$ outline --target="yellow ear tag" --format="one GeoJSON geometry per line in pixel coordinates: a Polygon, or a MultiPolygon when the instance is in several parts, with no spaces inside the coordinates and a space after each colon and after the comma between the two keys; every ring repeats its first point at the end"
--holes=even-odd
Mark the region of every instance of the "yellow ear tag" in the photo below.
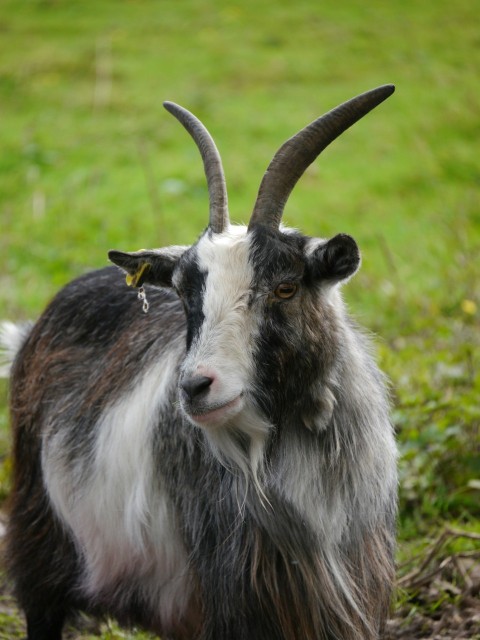
{"type": "Polygon", "coordinates": [[[126,274],[126,282],[128,286],[136,287],[140,287],[142,284],[147,271],[149,270],[151,266],[148,262],[144,262],[134,274],[126,274]]]}

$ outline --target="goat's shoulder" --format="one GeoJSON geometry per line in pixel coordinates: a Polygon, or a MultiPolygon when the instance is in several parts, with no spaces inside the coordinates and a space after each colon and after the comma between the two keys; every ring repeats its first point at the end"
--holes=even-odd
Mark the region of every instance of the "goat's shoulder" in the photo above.
{"type": "Polygon", "coordinates": [[[143,312],[142,303],[138,299],[138,291],[127,287],[120,271],[115,267],[108,267],[84,274],[69,283],[57,293],[30,331],[17,355],[12,383],[18,376],[31,375],[39,368],[45,370],[46,362],[58,368],[62,362],[64,367],[71,363],[77,366],[80,361],[83,368],[93,370],[102,362],[108,369],[108,362],[128,362],[133,353],[137,361],[148,351],[159,353],[166,351],[171,342],[184,335],[185,329],[184,313],[180,301],[174,292],[166,289],[148,287],[146,292],[150,305],[148,313],[143,312]]]}

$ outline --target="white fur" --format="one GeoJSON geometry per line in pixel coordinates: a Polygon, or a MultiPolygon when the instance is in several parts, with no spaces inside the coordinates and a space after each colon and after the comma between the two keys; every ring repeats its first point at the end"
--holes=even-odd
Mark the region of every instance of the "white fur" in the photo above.
{"type": "Polygon", "coordinates": [[[206,434],[213,451],[223,464],[234,462],[248,478],[250,469],[255,484],[258,490],[257,470],[263,456],[263,447],[270,425],[262,418],[250,402],[249,393],[254,368],[253,351],[258,329],[258,320],[253,310],[249,309],[248,304],[253,276],[253,270],[249,260],[250,239],[245,226],[230,226],[223,234],[204,235],[197,245],[197,253],[200,268],[208,273],[203,301],[204,320],[199,336],[193,344],[182,366],[182,374],[187,377],[211,372],[216,378],[209,391],[209,401],[212,406],[224,404],[240,396],[240,401],[221,424],[204,425],[206,434]],[[239,431],[248,436],[250,444],[247,458],[234,441],[234,431],[239,431]]]}
{"type": "MultiPolygon", "coordinates": [[[[301,447],[300,442],[283,452],[277,478],[281,479],[278,489],[291,502],[297,506],[321,537],[323,544],[338,544],[347,532],[347,516],[356,513],[360,515],[382,513],[389,504],[397,483],[396,466],[397,451],[392,427],[386,414],[382,410],[372,411],[371,407],[384,407],[384,399],[376,381],[372,380],[364,352],[356,347],[356,337],[346,328],[343,337],[351,364],[340,380],[335,379],[335,373],[329,384],[334,393],[341,387],[348,390],[348,396],[355,398],[358,413],[353,412],[348,425],[338,424],[335,417],[328,426],[333,432],[336,442],[336,451],[329,460],[320,457],[316,448],[301,447]],[[353,477],[350,494],[343,486],[334,487],[326,482],[330,473],[334,474],[340,453],[353,461],[349,471],[353,477]],[[364,419],[358,420],[359,416],[369,416],[368,424],[364,419]]],[[[356,524],[366,526],[375,525],[364,521],[349,524],[348,536],[354,536],[356,524]]],[[[339,313],[343,312],[341,302],[336,307],[339,313]]]]}
{"type": "Polygon", "coordinates": [[[7,378],[9,377],[13,360],[23,344],[29,333],[32,325],[30,323],[20,324],[16,324],[6,321],[0,324],[0,377],[7,378]]]}
{"type": "Polygon", "coordinates": [[[70,464],[64,459],[63,434],[59,432],[44,442],[43,466],[48,493],[58,513],[72,532],[84,559],[85,568],[81,588],[86,594],[111,593],[120,578],[124,585],[130,582],[132,589],[139,588],[149,600],[153,611],[158,612],[162,628],[166,630],[186,610],[191,593],[186,552],[177,533],[172,507],[161,486],[163,470],[157,468],[153,459],[153,437],[159,410],[165,401],[183,345],[180,340],[169,354],[139,377],[133,389],[106,410],[99,424],[94,457],[86,467],[85,460],[79,462],[80,467],[70,464]]]}
{"type": "Polygon", "coordinates": [[[250,238],[246,236],[246,227],[230,227],[226,233],[202,237],[197,246],[197,252],[200,268],[208,272],[206,287],[203,298],[203,312],[205,319],[199,337],[190,350],[182,369],[194,373],[199,367],[212,370],[219,373],[218,387],[211,390],[212,401],[228,401],[243,391],[252,377],[253,367],[252,352],[256,331],[256,318],[249,311],[247,305],[253,277],[253,271],[248,259],[250,238]]]}

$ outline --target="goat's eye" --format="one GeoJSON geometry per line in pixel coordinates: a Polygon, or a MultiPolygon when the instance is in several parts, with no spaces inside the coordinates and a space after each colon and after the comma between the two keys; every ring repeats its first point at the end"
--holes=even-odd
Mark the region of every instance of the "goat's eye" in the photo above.
{"type": "Polygon", "coordinates": [[[295,294],[297,290],[297,285],[293,283],[282,283],[277,286],[274,292],[276,297],[282,299],[287,299],[292,298],[295,294]]]}

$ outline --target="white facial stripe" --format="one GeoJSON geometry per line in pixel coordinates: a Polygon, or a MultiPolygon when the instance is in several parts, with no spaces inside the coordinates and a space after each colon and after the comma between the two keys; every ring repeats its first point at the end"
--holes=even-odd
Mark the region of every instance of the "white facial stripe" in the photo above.
{"type": "Polygon", "coordinates": [[[210,237],[205,235],[197,244],[197,258],[200,269],[207,273],[202,310],[204,318],[199,334],[193,343],[183,367],[184,376],[207,375],[215,378],[209,389],[207,404],[214,407],[223,405],[237,398],[233,410],[223,413],[222,418],[216,421],[207,417],[203,426],[213,452],[222,463],[228,466],[232,463],[243,472],[248,484],[251,479],[260,496],[264,495],[258,480],[257,472],[262,466],[264,444],[271,425],[260,415],[248,396],[254,377],[253,355],[259,322],[254,310],[248,306],[254,272],[249,261],[250,241],[246,227],[230,227],[226,232],[210,237]],[[249,438],[248,453],[239,445],[234,431],[240,431],[249,438]]]}
{"type": "Polygon", "coordinates": [[[218,375],[218,382],[211,390],[212,400],[219,403],[228,402],[241,393],[252,377],[253,363],[252,357],[253,343],[256,327],[256,319],[248,307],[248,302],[253,274],[253,270],[249,262],[249,240],[246,227],[230,227],[227,232],[217,235],[203,237],[197,246],[199,268],[207,273],[203,304],[204,321],[200,332],[185,362],[184,370],[193,375],[198,371],[210,370],[218,375]]]}

